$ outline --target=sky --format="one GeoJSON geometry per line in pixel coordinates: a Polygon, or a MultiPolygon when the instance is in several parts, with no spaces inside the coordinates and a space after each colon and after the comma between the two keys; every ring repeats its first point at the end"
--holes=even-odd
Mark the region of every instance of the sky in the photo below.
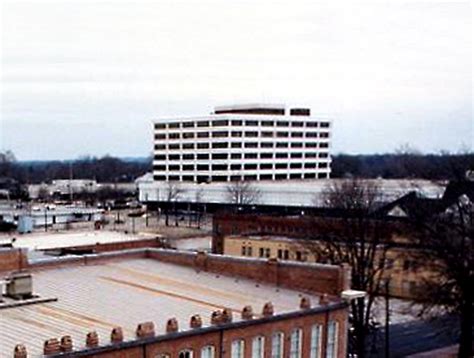
{"type": "Polygon", "coordinates": [[[259,102],[309,106],[314,114],[329,115],[334,120],[333,153],[379,153],[392,152],[406,146],[425,152],[473,150],[474,140],[472,74],[472,9],[470,1],[388,0],[371,1],[246,1],[216,0],[185,1],[171,0],[99,1],[85,0],[43,1],[6,0],[1,2],[1,55],[0,150],[12,150],[19,160],[71,159],[86,155],[101,156],[107,154],[123,157],[148,156],[152,151],[152,120],[168,116],[209,114],[216,105],[259,102]]]}

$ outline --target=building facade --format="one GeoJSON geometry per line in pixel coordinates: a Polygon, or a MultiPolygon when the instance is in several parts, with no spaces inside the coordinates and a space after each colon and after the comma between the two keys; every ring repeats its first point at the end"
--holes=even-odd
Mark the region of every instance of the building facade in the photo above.
{"type": "Polygon", "coordinates": [[[156,121],[154,125],[154,151],[153,172],[155,181],[220,182],[247,180],[329,179],[331,169],[330,145],[331,133],[331,122],[328,118],[311,116],[308,108],[293,108],[287,111],[283,105],[251,105],[216,107],[213,113],[208,116],[156,121]]]}

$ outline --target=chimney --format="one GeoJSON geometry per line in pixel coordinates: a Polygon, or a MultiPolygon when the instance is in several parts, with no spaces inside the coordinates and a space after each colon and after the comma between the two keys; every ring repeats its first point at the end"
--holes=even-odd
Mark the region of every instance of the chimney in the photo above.
{"type": "Polygon", "coordinates": [[[94,348],[99,346],[99,337],[96,331],[92,331],[88,333],[87,332],[86,341],[86,347],[89,348],[94,348]]]}
{"type": "Polygon", "coordinates": [[[318,302],[322,305],[327,305],[329,302],[329,298],[327,294],[325,293],[320,296],[320,302],[318,302]]]}
{"type": "Polygon", "coordinates": [[[57,338],[53,338],[46,340],[44,343],[43,350],[43,354],[47,356],[48,355],[52,355],[60,353],[60,343],[57,338]]]}
{"type": "Polygon", "coordinates": [[[200,316],[201,315],[195,314],[197,315],[193,315],[190,320],[190,328],[194,329],[197,328],[201,328],[202,326],[202,320],[200,316]]]}
{"type": "Polygon", "coordinates": [[[114,327],[111,332],[111,336],[110,339],[112,344],[117,344],[123,342],[124,337],[123,335],[123,331],[121,327],[114,327]]]}
{"type": "Polygon", "coordinates": [[[138,338],[142,338],[153,337],[155,334],[155,330],[154,323],[152,322],[144,322],[146,323],[142,323],[138,324],[136,331],[136,337],[138,338]]]}
{"type": "Polygon", "coordinates": [[[166,329],[166,333],[171,333],[178,332],[179,328],[178,322],[176,318],[172,318],[167,321],[166,329]]]}
{"type": "Polygon", "coordinates": [[[25,346],[21,344],[19,344],[15,346],[14,351],[14,358],[27,358],[27,351],[25,346]]]}
{"type": "Polygon", "coordinates": [[[265,317],[273,316],[274,310],[274,308],[272,302],[267,302],[263,307],[262,311],[262,315],[265,317]]]}
{"type": "Polygon", "coordinates": [[[300,309],[306,310],[311,308],[311,302],[309,298],[307,297],[302,297],[300,303],[300,309]]]}
{"type": "Polygon", "coordinates": [[[246,306],[242,309],[241,318],[244,320],[249,320],[253,318],[253,311],[252,306],[248,306],[250,305],[246,306]]]}
{"type": "Polygon", "coordinates": [[[211,324],[213,325],[217,325],[222,323],[223,319],[223,315],[221,311],[219,310],[215,310],[217,311],[213,311],[213,312],[211,315],[211,324]]]}
{"type": "Polygon", "coordinates": [[[62,353],[64,353],[71,352],[73,349],[73,344],[71,336],[67,335],[61,338],[60,345],[60,349],[62,353]]]}

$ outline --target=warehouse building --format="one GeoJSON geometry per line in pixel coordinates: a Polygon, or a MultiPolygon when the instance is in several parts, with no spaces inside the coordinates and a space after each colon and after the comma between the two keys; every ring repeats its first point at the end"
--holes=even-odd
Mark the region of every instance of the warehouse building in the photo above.
{"type": "Polygon", "coordinates": [[[159,249],[137,249],[118,252],[40,260],[28,262],[21,250],[0,250],[0,275],[7,284],[0,305],[0,356],[17,358],[46,356],[91,357],[158,357],[162,358],[219,357],[239,358],[250,357],[346,357],[347,343],[348,301],[363,294],[349,289],[350,268],[316,264],[301,264],[272,260],[241,258],[159,249]],[[32,275],[25,274],[26,268],[32,275]]]}
{"type": "Polygon", "coordinates": [[[216,107],[210,116],[156,120],[154,127],[154,153],[153,172],[155,181],[220,182],[250,180],[324,179],[329,178],[331,161],[330,154],[331,122],[327,117],[321,116],[313,117],[308,108],[292,108],[288,110],[282,105],[252,104],[248,105],[216,107]]]}

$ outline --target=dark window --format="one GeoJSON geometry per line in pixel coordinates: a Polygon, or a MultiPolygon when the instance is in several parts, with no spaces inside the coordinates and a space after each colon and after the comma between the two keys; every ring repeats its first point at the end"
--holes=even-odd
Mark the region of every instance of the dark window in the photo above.
{"type": "Polygon", "coordinates": [[[284,148],[288,147],[288,143],[286,142],[277,142],[276,145],[277,148],[284,148]]]}
{"type": "Polygon", "coordinates": [[[213,164],[212,166],[212,170],[223,171],[223,170],[227,170],[227,165],[223,164],[213,164]]]}
{"type": "Polygon", "coordinates": [[[290,174],[290,179],[301,179],[301,174],[290,174]]]}
{"type": "Polygon", "coordinates": [[[307,122],[306,125],[308,127],[313,128],[318,127],[318,122],[307,122]]]}
{"type": "Polygon", "coordinates": [[[321,138],[329,138],[329,133],[327,132],[321,132],[320,135],[321,138]]]}
{"type": "Polygon", "coordinates": [[[212,155],[212,159],[220,160],[227,159],[228,156],[227,153],[215,153],[213,154],[212,155]]]}
{"type": "Polygon", "coordinates": [[[271,132],[266,131],[262,132],[262,137],[267,138],[272,137],[274,136],[274,132],[271,132]]]}
{"type": "Polygon", "coordinates": [[[197,166],[197,170],[201,171],[205,170],[209,170],[209,165],[205,164],[198,164],[197,166]]]}
{"type": "Polygon", "coordinates": [[[328,167],[328,163],[324,162],[320,163],[318,165],[319,168],[326,168],[328,167]]]}
{"type": "Polygon", "coordinates": [[[275,180],[285,180],[287,179],[287,175],[285,174],[276,174],[275,176],[275,180]]]}
{"type": "Polygon", "coordinates": [[[208,138],[209,136],[209,132],[198,132],[197,135],[198,138],[208,138]]]}
{"type": "Polygon", "coordinates": [[[180,160],[180,155],[178,154],[171,154],[173,155],[169,155],[169,160],[174,161],[180,160]]]}
{"type": "Polygon", "coordinates": [[[304,173],[304,178],[307,179],[314,179],[316,177],[315,173],[306,173],[305,175],[304,173]]]}
{"type": "Polygon", "coordinates": [[[253,170],[257,169],[257,164],[245,164],[244,167],[244,169],[249,170],[253,170]]]}
{"type": "Polygon", "coordinates": [[[292,144],[291,142],[291,147],[294,148],[301,148],[303,147],[303,143],[299,142],[293,142],[292,144]]]}
{"type": "Polygon", "coordinates": [[[230,177],[230,180],[233,181],[240,181],[242,180],[241,176],[235,175],[234,175],[230,177]]]}
{"type": "Polygon", "coordinates": [[[200,127],[209,127],[209,121],[199,121],[201,122],[197,122],[197,126],[200,127]]]}
{"type": "Polygon", "coordinates": [[[169,133],[169,139],[179,139],[180,137],[180,133],[169,133]]]}
{"type": "Polygon", "coordinates": [[[166,170],[166,166],[164,165],[154,165],[153,168],[153,170],[160,171],[164,171],[166,170]]]}
{"type": "Polygon", "coordinates": [[[212,133],[212,137],[217,138],[227,137],[228,136],[228,132],[226,131],[217,131],[219,132],[214,132],[212,133]]]}
{"type": "Polygon", "coordinates": [[[288,158],[288,153],[283,153],[280,152],[276,153],[276,158],[280,159],[283,158],[288,158]]]}
{"type": "Polygon", "coordinates": [[[187,165],[183,165],[183,170],[186,171],[193,171],[194,169],[194,165],[186,164],[187,165]]]}
{"type": "Polygon", "coordinates": [[[186,139],[190,139],[195,137],[195,133],[193,132],[187,132],[183,133],[183,138],[186,139]]]}
{"type": "Polygon", "coordinates": [[[316,168],[316,163],[305,163],[304,166],[304,168],[310,169],[312,168],[316,168]]]}
{"type": "Polygon", "coordinates": [[[263,174],[265,175],[260,175],[260,180],[272,180],[272,175],[270,174],[263,174]]]}
{"type": "Polygon", "coordinates": [[[155,139],[157,140],[162,139],[166,139],[166,134],[163,134],[159,133],[161,134],[155,134],[155,139]]]}
{"type": "Polygon", "coordinates": [[[274,122],[272,121],[262,121],[261,124],[263,127],[269,127],[274,126],[274,122]]]}
{"type": "Polygon", "coordinates": [[[263,159],[269,159],[273,158],[273,153],[261,153],[260,156],[263,159]]]}
{"type": "Polygon", "coordinates": [[[194,149],[194,143],[184,143],[183,145],[183,149],[194,149]]]}
{"type": "Polygon", "coordinates": [[[257,176],[255,175],[245,175],[244,178],[244,180],[257,180],[257,176]]]}
{"type": "Polygon", "coordinates": [[[179,181],[179,178],[181,178],[177,175],[171,175],[173,176],[169,176],[169,180],[172,181],[179,181]]]}
{"type": "Polygon", "coordinates": [[[208,160],[209,158],[209,154],[205,153],[200,153],[202,154],[197,154],[197,159],[200,160],[208,160]]]}
{"type": "Polygon", "coordinates": [[[320,148],[328,148],[329,147],[328,143],[320,143],[320,148]]]}
{"type": "Polygon", "coordinates": [[[196,125],[195,124],[194,122],[183,122],[183,128],[192,128],[196,125]]]}
{"type": "Polygon", "coordinates": [[[285,121],[277,121],[277,126],[280,127],[287,127],[289,126],[289,122],[285,121]]]}
{"type": "Polygon", "coordinates": [[[225,176],[212,176],[212,181],[219,182],[225,182],[227,181],[227,177],[225,176]]]}
{"type": "Polygon", "coordinates": [[[162,123],[155,123],[154,128],[157,129],[164,129],[166,128],[166,124],[162,123]]]}
{"type": "Polygon", "coordinates": [[[329,177],[330,176],[326,173],[318,173],[318,179],[325,179],[329,177]]]}
{"type": "Polygon", "coordinates": [[[258,126],[258,121],[245,121],[245,126],[258,126]]]}
{"type": "Polygon", "coordinates": [[[329,128],[330,124],[329,122],[321,122],[320,127],[323,128],[329,128]]]}
{"type": "Polygon", "coordinates": [[[208,149],[209,147],[209,143],[197,143],[197,148],[200,149],[208,149]]]}
{"type": "Polygon", "coordinates": [[[248,142],[246,143],[245,144],[245,148],[256,148],[258,147],[258,143],[254,142],[248,142]]]}
{"type": "Polygon", "coordinates": [[[289,133],[287,132],[277,132],[277,137],[288,137],[289,133]]]}
{"type": "Polygon", "coordinates": [[[164,144],[159,144],[155,145],[154,149],[157,150],[164,150],[166,149],[166,145],[164,144]]]}
{"type": "Polygon", "coordinates": [[[242,120],[232,120],[231,123],[233,126],[242,126],[243,122],[242,120]]]}
{"type": "Polygon", "coordinates": [[[180,149],[180,145],[178,144],[169,144],[168,148],[171,150],[175,150],[180,149]]]}
{"type": "Polygon", "coordinates": [[[187,181],[191,182],[194,181],[194,177],[192,176],[183,176],[182,179],[183,177],[183,181],[187,181]]]}
{"type": "Polygon", "coordinates": [[[259,145],[263,148],[273,148],[273,142],[263,142],[259,145]]]}
{"type": "Polygon", "coordinates": [[[254,131],[246,131],[245,134],[246,137],[256,137],[258,136],[258,132],[254,131]]]}
{"type": "Polygon", "coordinates": [[[301,153],[291,153],[290,157],[293,158],[302,158],[303,154],[301,153]]]}
{"type": "Polygon", "coordinates": [[[239,164],[231,164],[230,168],[232,169],[230,170],[241,170],[241,165],[239,164]]]}
{"type": "Polygon", "coordinates": [[[212,148],[220,149],[223,148],[228,148],[228,143],[226,142],[214,142],[216,143],[212,143],[212,148]]]}
{"type": "Polygon", "coordinates": [[[156,160],[166,160],[166,155],[155,155],[154,158],[156,160]]]}
{"type": "Polygon", "coordinates": [[[259,257],[264,257],[265,252],[264,249],[265,248],[259,248],[259,257]]]}
{"type": "Polygon", "coordinates": [[[265,170],[272,169],[273,167],[273,165],[269,163],[263,163],[265,164],[260,164],[260,169],[265,170]]]}
{"type": "Polygon", "coordinates": [[[231,134],[232,137],[242,137],[242,132],[240,131],[232,131],[231,134]]]}
{"type": "Polygon", "coordinates": [[[200,183],[208,182],[208,178],[207,176],[199,175],[201,176],[197,176],[197,182],[200,183]]]}
{"type": "Polygon", "coordinates": [[[183,154],[183,159],[186,160],[194,160],[194,154],[183,154]]]}
{"type": "Polygon", "coordinates": [[[306,137],[311,138],[316,138],[318,137],[318,133],[316,132],[307,132],[306,135],[306,137]]]}
{"type": "Polygon", "coordinates": [[[302,164],[300,163],[291,163],[290,166],[291,169],[298,169],[302,167],[302,164]]]}
{"type": "Polygon", "coordinates": [[[240,159],[242,158],[242,154],[240,153],[231,153],[231,159],[240,159]]]}
{"type": "Polygon", "coordinates": [[[306,143],[306,147],[309,148],[315,148],[317,147],[317,143],[315,142],[308,142],[310,143],[306,143]]]}
{"type": "Polygon", "coordinates": [[[231,147],[234,148],[240,148],[242,147],[242,143],[240,142],[233,142],[232,144],[231,142],[231,147]]]}
{"type": "Polygon", "coordinates": [[[180,170],[180,166],[178,165],[169,165],[168,168],[168,170],[172,171],[176,171],[180,170]]]}
{"type": "Polygon", "coordinates": [[[229,122],[228,120],[215,120],[213,121],[212,122],[212,126],[216,127],[219,126],[226,126],[230,123],[229,122]]]}
{"type": "Polygon", "coordinates": [[[328,153],[324,152],[323,153],[319,153],[319,158],[328,158],[328,153]]]}
{"type": "Polygon", "coordinates": [[[275,166],[276,169],[287,169],[287,163],[276,163],[275,166]]]}
{"type": "Polygon", "coordinates": [[[171,129],[176,129],[180,127],[180,124],[178,123],[171,123],[167,126],[171,129]]]}
{"type": "Polygon", "coordinates": [[[164,175],[155,175],[154,178],[154,180],[158,181],[162,181],[166,180],[166,176],[164,175]]]}
{"type": "Polygon", "coordinates": [[[300,121],[296,122],[292,122],[291,125],[293,127],[303,127],[304,123],[303,122],[299,122],[300,121]]]}
{"type": "Polygon", "coordinates": [[[245,153],[244,156],[244,158],[249,159],[256,159],[258,158],[258,154],[256,153],[245,153]]]}
{"type": "Polygon", "coordinates": [[[303,137],[303,132],[292,132],[291,135],[291,137],[303,137]]]}

